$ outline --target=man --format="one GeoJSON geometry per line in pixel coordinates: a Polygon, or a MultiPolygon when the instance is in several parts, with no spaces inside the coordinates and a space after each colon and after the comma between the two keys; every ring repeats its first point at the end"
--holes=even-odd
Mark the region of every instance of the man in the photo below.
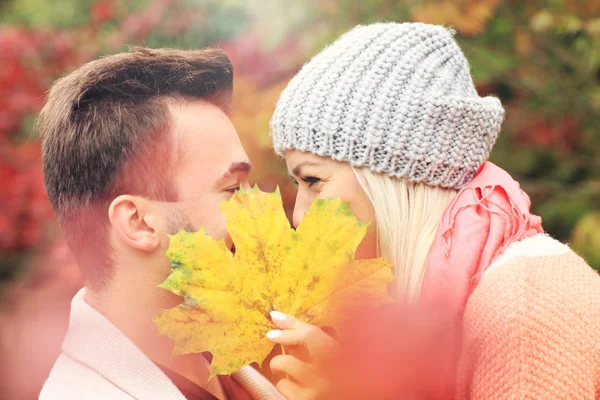
{"type": "Polygon", "coordinates": [[[231,197],[234,191],[247,183],[251,165],[227,114],[231,101],[233,75],[231,63],[225,54],[215,49],[188,51],[139,49],[89,62],[55,83],[40,116],[39,125],[43,140],[43,166],[47,191],[62,230],[84,277],[85,287],[73,298],[69,329],[60,355],[40,395],[41,399],[176,399],[252,398],[278,398],[277,391],[258,372],[248,367],[229,377],[208,381],[209,361],[199,353],[171,358],[173,345],[169,338],[159,336],[151,318],[161,309],[176,306],[182,299],[157,287],[169,274],[171,262],[163,255],[168,245],[167,233],[174,233],[180,229],[196,230],[202,227],[217,240],[223,238],[231,245],[219,203],[231,197]]]}

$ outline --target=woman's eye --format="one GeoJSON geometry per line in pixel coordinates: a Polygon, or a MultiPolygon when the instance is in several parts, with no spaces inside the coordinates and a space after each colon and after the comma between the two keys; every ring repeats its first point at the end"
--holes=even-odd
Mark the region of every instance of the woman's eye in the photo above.
{"type": "Polygon", "coordinates": [[[225,191],[233,194],[234,193],[238,190],[240,189],[239,185],[238,187],[227,189],[225,191]]]}
{"type": "Polygon", "coordinates": [[[301,179],[310,185],[307,186],[310,187],[314,184],[320,182],[321,180],[320,178],[312,177],[306,177],[301,179]]]}

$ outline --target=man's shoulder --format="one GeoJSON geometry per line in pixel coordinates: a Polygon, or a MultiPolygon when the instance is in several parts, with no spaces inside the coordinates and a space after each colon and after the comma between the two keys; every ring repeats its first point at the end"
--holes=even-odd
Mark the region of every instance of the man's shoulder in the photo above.
{"type": "Polygon", "coordinates": [[[78,362],[67,355],[62,353],[57,360],[50,373],[50,374],[43,387],[39,397],[40,400],[68,400],[73,399],[92,400],[101,399],[130,400],[133,398],[107,380],[101,375],[87,366],[78,362]]]}

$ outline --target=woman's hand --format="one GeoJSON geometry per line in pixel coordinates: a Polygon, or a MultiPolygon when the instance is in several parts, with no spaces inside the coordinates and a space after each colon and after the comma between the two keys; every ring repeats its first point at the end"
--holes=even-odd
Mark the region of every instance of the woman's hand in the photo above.
{"type": "Polygon", "coordinates": [[[276,386],[277,390],[289,400],[314,400],[327,399],[331,386],[326,373],[328,365],[339,346],[338,342],[318,327],[301,321],[291,316],[272,310],[271,315],[273,321],[281,329],[269,331],[266,336],[274,342],[284,346],[286,354],[274,357],[271,361],[270,366],[273,371],[285,374],[286,378],[279,381],[276,386]]]}

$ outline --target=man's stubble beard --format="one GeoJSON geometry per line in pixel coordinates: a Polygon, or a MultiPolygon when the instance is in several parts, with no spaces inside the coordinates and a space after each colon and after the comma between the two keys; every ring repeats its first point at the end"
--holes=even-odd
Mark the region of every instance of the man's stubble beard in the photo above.
{"type": "Polygon", "coordinates": [[[167,218],[167,230],[169,235],[175,235],[179,230],[183,230],[189,232],[196,232],[197,230],[190,218],[181,210],[176,210],[170,212],[167,218]]]}

